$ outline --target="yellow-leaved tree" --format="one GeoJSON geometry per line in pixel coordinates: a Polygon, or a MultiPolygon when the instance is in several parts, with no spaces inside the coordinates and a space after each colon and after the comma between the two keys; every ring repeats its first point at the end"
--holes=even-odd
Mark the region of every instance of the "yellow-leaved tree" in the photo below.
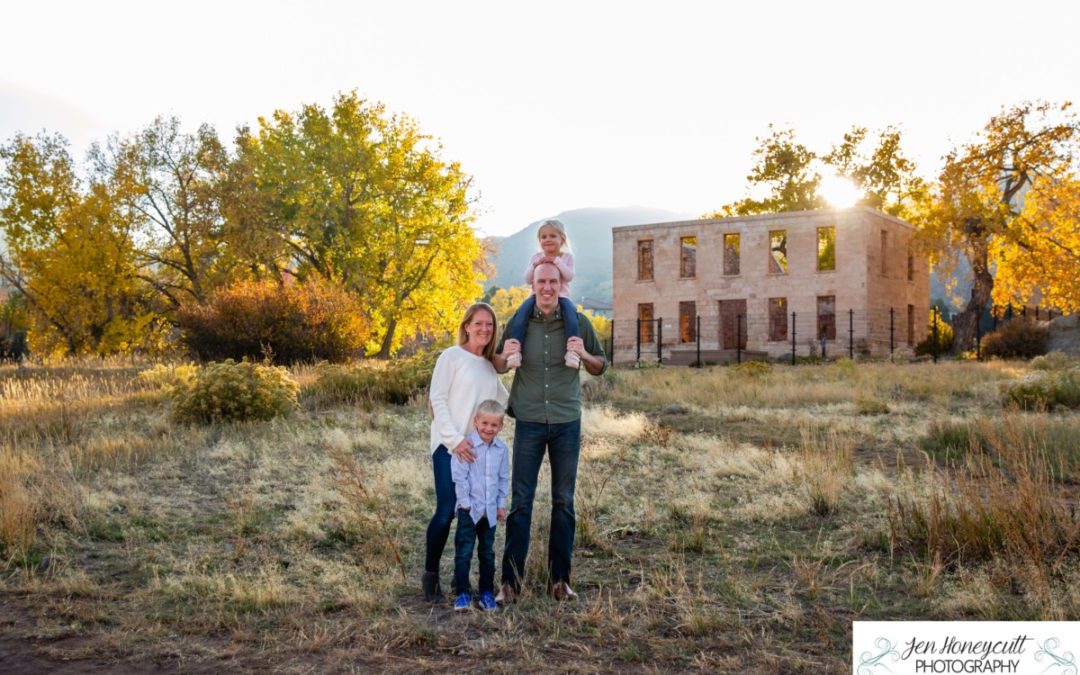
{"type": "Polygon", "coordinates": [[[408,335],[452,331],[466,305],[480,295],[484,263],[482,246],[470,227],[474,217],[468,193],[471,180],[456,163],[442,160],[440,146],[405,115],[389,115],[381,104],[366,102],[354,92],[337,96],[330,111],[310,104],[293,114],[278,110],[270,119],[260,118],[258,132],[242,130],[237,140],[237,155],[225,184],[228,203],[223,206],[232,255],[242,258],[240,267],[258,275],[318,277],[346,288],[362,303],[372,330],[367,353],[388,358],[408,335]]]}
{"type": "Polygon", "coordinates": [[[1038,294],[1062,311],[1076,310],[1077,229],[1080,225],[1076,205],[1077,159],[1080,155],[1080,128],[1067,103],[1033,102],[1016,106],[993,116],[975,140],[946,154],[943,170],[918,219],[921,237],[939,268],[948,273],[961,255],[967,258],[973,273],[972,294],[965,308],[954,317],[955,351],[972,349],[978,319],[993,301],[996,305],[1025,304],[1038,294]]]}
{"type": "Polygon", "coordinates": [[[163,325],[160,317],[148,308],[147,290],[137,277],[132,225],[104,185],[92,182],[85,190],[80,183],[63,137],[42,135],[34,138],[18,135],[0,150],[0,226],[7,244],[0,260],[0,274],[17,290],[27,307],[30,320],[29,342],[33,350],[41,354],[104,354],[141,349],[153,351],[163,346],[163,325]]]}

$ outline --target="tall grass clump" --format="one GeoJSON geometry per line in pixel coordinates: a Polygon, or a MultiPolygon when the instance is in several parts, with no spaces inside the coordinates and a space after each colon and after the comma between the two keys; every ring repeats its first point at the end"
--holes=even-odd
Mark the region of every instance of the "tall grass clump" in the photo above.
{"type": "Polygon", "coordinates": [[[931,465],[927,477],[931,488],[926,496],[898,496],[892,501],[889,514],[890,536],[896,550],[912,552],[947,569],[993,562],[1004,564],[1014,584],[1034,590],[1039,597],[1050,602],[1050,583],[1080,559],[1080,521],[1061,481],[1062,467],[1047,449],[1058,441],[1048,441],[1046,427],[1024,425],[1006,419],[998,432],[986,421],[972,427],[970,433],[978,436],[978,442],[970,442],[968,453],[951,478],[931,465]]]}
{"type": "Polygon", "coordinates": [[[836,512],[839,506],[845,485],[849,483],[854,473],[852,439],[833,430],[819,431],[804,426],[801,430],[802,442],[802,457],[805,488],[809,502],[809,510],[821,517],[827,517],[836,512]]]}
{"type": "Polygon", "coordinates": [[[16,559],[25,558],[36,541],[37,525],[40,507],[37,501],[24,482],[28,476],[40,470],[37,461],[21,453],[14,452],[9,448],[0,448],[0,564],[6,559],[16,559]]]}
{"type": "Polygon", "coordinates": [[[999,457],[1000,449],[1014,444],[1034,448],[1037,452],[1033,455],[1047,470],[1051,479],[1056,482],[1080,482],[1080,454],[1077,450],[1077,439],[1080,435],[1080,419],[1048,414],[1007,414],[996,418],[982,416],[960,420],[937,420],[931,423],[926,433],[919,441],[920,448],[934,459],[947,462],[962,462],[970,454],[986,454],[1001,467],[1009,460],[999,457]]]}
{"type": "Polygon", "coordinates": [[[1018,381],[1003,383],[1001,387],[1001,398],[1004,405],[1017,407],[1024,410],[1080,409],[1080,369],[1068,370],[1037,370],[1028,374],[1018,381]]]}
{"type": "Polygon", "coordinates": [[[246,362],[235,362],[230,359],[220,363],[213,363],[200,368],[192,385],[174,389],[174,413],[175,420],[189,422],[204,422],[264,420],[286,414],[296,408],[298,386],[284,368],[246,362]]]}
{"type": "Polygon", "coordinates": [[[407,403],[414,397],[426,390],[430,382],[438,352],[431,350],[405,358],[387,362],[371,360],[348,366],[323,364],[317,368],[317,380],[306,393],[316,402],[324,404],[342,403],[348,404],[384,402],[399,405],[407,403]]]}

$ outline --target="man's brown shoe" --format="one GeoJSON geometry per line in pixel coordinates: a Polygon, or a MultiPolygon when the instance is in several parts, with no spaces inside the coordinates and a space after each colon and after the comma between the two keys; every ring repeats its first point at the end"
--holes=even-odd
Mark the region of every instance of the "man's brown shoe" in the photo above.
{"type": "Polygon", "coordinates": [[[507,606],[513,603],[515,599],[515,593],[512,586],[509,584],[502,584],[499,592],[495,599],[497,605],[503,606],[507,606]]]}
{"type": "Polygon", "coordinates": [[[556,582],[551,585],[549,593],[555,600],[560,602],[565,601],[574,601],[578,599],[578,594],[572,590],[567,582],[556,582]]]}

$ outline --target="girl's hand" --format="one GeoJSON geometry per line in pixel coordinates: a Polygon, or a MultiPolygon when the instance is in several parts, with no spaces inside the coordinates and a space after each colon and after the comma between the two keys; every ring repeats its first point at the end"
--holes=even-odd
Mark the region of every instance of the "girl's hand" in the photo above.
{"type": "Polygon", "coordinates": [[[503,349],[501,353],[502,357],[507,357],[515,353],[519,353],[521,350],[521,344],[518,340],[510,338],[506,340],[503,345],[503,349]]]}
{"type": "Polygon", "coordinates": [[[501,507],[497,508],[497,522],[504,522],[506,518],[506,509],[501,507]]]}
{"type": "Polygon", "coordinates": [[[467,463],[471,463],[475,460],[475,456],[472,450],[471,442],[467,439],[463,439],[453,450],[453,454],[461,461],[467,463]]]}
{"type": "Polygon", "coordinates": [[[585,352],[583,339],[579,337],[573,337],[568,339],[566,349],[569,352],[575,352],[580,358],[585,352]]]}

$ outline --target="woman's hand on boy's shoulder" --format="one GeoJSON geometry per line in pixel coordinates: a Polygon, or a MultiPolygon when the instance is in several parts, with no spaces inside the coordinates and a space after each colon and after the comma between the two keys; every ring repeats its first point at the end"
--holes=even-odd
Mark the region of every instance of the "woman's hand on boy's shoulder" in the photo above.
{"type": "Polygon", "coordinates": [[[468,438],[464,438],[453,450],[454,456],[460,461],[467,463],[471,463],[475,460],[475,456],[472,450],[472,443],[468,438]]]}

